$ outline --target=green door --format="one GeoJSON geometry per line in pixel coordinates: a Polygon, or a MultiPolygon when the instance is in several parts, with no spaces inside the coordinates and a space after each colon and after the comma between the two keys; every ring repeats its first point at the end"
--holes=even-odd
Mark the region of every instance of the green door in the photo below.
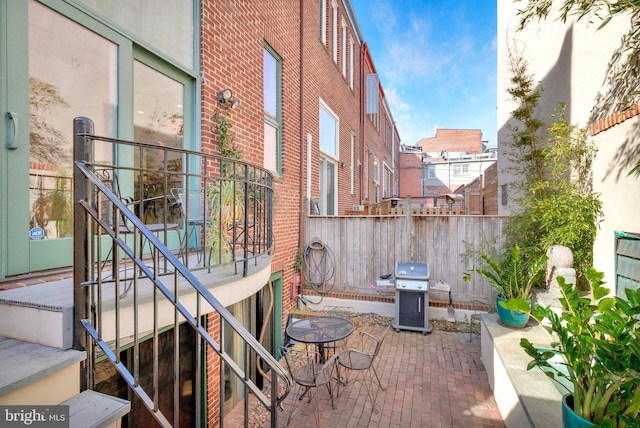
{"type": "MultiPolygon", "coordinates": [[[[72,203],[72,125],[74,117],[84,116],[96,118],[96,134],[113,135],[117,121],[118,79],[118,45],[40,3],[31,0],[27,2],[5,1],[2,6],[8,11],[3,17],[7,41],[6,63],[7,77],[6,150],[7,174],[6,178],[7,224],[6,276],[72,265],[73,208],[72,203]]],[[[110,156],[98,150],[97,157],[110,156]]]]}
{"type": "MultiPolygon", "coordinates": [[[[182,146],[189,140],[193,150],[195,72],[187,73],[137,45],[133,41],[69,3],[55,0],[0,1],[0,103],[5,118],[0,123],[0,135],[5,136],[0,151],[0,277],[69,266],[73,263],[71,190],[73,119],[80,115],[94,120],[96,135],[182,146]]],[[[118,159],[114,159],[110,149],[96,145],[95,156],[99,160],[132,165],[135,161],[131,150],[118,153],[118,159]]],[[[151,21],[159,13],[150,7],[151,21]]]]}

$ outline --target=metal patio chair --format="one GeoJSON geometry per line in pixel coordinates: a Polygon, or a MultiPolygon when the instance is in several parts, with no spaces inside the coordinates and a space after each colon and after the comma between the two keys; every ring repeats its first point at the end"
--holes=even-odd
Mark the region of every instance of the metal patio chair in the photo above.
{"type": "Polygon", "coordinates": [[[200,190],[188,190],[181,188],[172,188],[170,192],[180,209],[183,219],[183,225],[185,229],[184,236],[184,240],[181,239],[181,247],[180,254],[183,258],[184,263],[188,266],[187,262],[191,243],[194,238],[197,240],[195,248],[197,257],[197,264],[203,263],[203,256],[205,248],[205,227],[207,223],[205,209],[204,192],[200,190]]]}
{"type": "MultiPolygon", "coordinates": [[[[131,212],[140,217],[144,209],[143,205],[148,202],[166,198],[170,195],[166,195],[140,200],[136,200],[130,197],[123,197],[121,190],[117,171],[113,168],[100,168],[95,171],[96,176],[128,207],[131,212]]],[[[131,235],[137,232],[121,211],[118,215],[114,216],[112,205],[105,196],[100,196],[97,203],[102,206],[102,218],[121,235],[131,235]]],[[[167,233],[172,230],[179,231],[179,224],[170,222],[164,223],[157,223],[144,223],[144,226],[151,232],[155,234],[160,233],[167,233]]],[[[131,286],[130,276],[127,272],[131,269],[125,259],[123,267],[117,267],[115,259],[113,269],[120,271],[121,279],[127,280],[124,291],[120,295],[121,299],[126,296],[131,286]]],[[[108,252],[102,263],[103,268],[110,259],[114,248],[110,247],[108,252]]],[[[139,245],[139,256],[143,257],[145,244],[144,239],[141,239],[139,245]]],[[[153,251],[151,242],[148,242],[150,255],[153,251]]]]}
{"type": "MultiPolygon", "coordinates": [[[[298,397],[293,394],[291,396],[291,408],[287,421],[287,427],[297,413],[298,402],[303,399],[304,395],[308,394],[308,398],[307,402],[311,404],[318,392],[317,390],[325,386],[330,397],[332,408],[336,409],[331,385],[337,356],[335,355],[323,363],[319,363],[319,356],[317,352],[311,351],[304,346],[295,347],[281,347],[280,351],[285,361],[286,366],[294,381],[297,387],[302,390],[298,397]]],[[[313,407],[316,426],[319,426],[318,401],[317,396],[313,407]]]]}
{"type": "Polygon", "coordinates": [[[361,342],[361,349],[348,348],[344,351],[338,354],[338,362],[339,368],[344,368],[346,372],[343,378],[338,371],[338,388],[342,385],[348,385],[359,381],[365,389],[368,397],[372,404],[373,412],[378,413],[375,404],[377,397],[377,390],[375,395],[372,393],[374,378],[382,392],[386,390],[382,385],[374,365],[377,357],[382,347],[385,338],[391,326],[392,325],[388,325],[380,336],[376,337],[365,331],[359,332],[362,337],[361,342]],[[353,375],[353,379],[349,377],[353,375]]]}

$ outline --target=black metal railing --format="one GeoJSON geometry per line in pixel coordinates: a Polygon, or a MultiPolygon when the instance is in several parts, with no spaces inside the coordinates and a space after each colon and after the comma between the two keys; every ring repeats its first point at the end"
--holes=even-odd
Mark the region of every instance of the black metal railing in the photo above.
{"type": "Polygon", "coordinates": [[[256,262],[271,249],[271,175],[263,169],[240,161],[174,148],[95,136],[93,122],[86,118],[76,118],[74,122],[74,259],[75,348],[87,350],[87,358],[83,372],[83,389],[94,386],[95,358],[106,358],[162,426],[178,426],[180,417],[180,325],[186,323],[194,330],[196,338],[193,352],[195,373],[192,380],[195,426],[202,426],[203,386],[206,367],[203,350],[210,349],[220,356],[219,377],[222,390],[224,373],[234,376],[244,387],[245,427],[249,420],[249,397],[253,396],[271,413],[271,426],[277,426],[279,401],[289,392],[292,380],[287,372],[259,342],[211,293],[194,274],[194,270],[224,264],[242,265],[242,276],[248,276],[250,259],[256,262]],[[160,407],[160,348],[158,342],[160,331],[173,326],[172,409],[165,410],[160,407]],[[271,391],[284,391],[267,396],[250,378],[251,364],[259,359],[270,375],[271,391]],[[228,328],[243,351],[239,362],[225,348],[225,332],[228,328]],[[150,366],[141,367],[140,342],[150,336],[152,357],[150,366]],[[207,316],[218,323],[218,342],[207,328],[207,316]],[[94,157],[97,152],[113,154],[115,161],[97,161],[94,157]],[[132,357],[123,362],[120,355],[126,348],[132,357]]]}

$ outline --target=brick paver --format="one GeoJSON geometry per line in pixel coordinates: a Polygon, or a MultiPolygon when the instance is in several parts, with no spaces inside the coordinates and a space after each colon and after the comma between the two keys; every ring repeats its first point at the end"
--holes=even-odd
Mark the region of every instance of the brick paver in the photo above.
{"type": "MultiPolygon", "coordinates": [[[[299,412],[288,426],[295,427],[315,426],[314,409],[318,412],[321,427],[443,427],[463,427],[468,428],[501,427],[505,426],[494,400],[481,359],[479,335],[474,334],[470,342],[468,333],[450,332],[435,330],[426,336],[418,332],[389,330],[378,358],[376,367],[386,391],[379,391],[376,402],[377,413],[373,412],[364,388],[358,382],[347,386],[336,400],[337,409],[332,409],[326,389],[318,390],[312,403],[307,403],[306,397],[298,403],[299,412]]],[[[280,417],[285,423],[291,401],[298,398],[291,393],[285,402],[285,412],[281,413],[280,417]]],[[[385,327],[375,326],[362,329],[376,335],[380,335],[385,327]]]]}

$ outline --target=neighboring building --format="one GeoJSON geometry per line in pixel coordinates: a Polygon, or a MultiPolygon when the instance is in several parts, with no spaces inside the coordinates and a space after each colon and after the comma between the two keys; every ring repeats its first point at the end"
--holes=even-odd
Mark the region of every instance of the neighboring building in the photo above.
{"type": "Polygon", "coordinates": [[[392,116],[368,48],[366,43],[363,47],[363,83],[364,115],[362,121],[363,132],[360,153],[363,166],[363,175],[360,204],[374,204],[397,195],[399,182],[399,164],[398,153],[400,145],[400,139],[392,116]]]}
{"type": "MultiPolygon", "coordinates": [[[[636,131],[640,123],[639,108],[634,104],[621,111],[626,96],[625,87],[615,80],[620,70],[620,61],[626,57],[622,42],[629,32],[635,30],[628,15],[616,15],[608,25],[598,29],[600,22],[596,18],[593,23],[586,17],[578,22],[571,14],[565,23],[561,20],[555,6],[550,10],[548,19],[531,21],[523,31],[516,31],[519,23],[517,15],[518,5],[509,0],[499,0],[498,5],[498,138],[501,155],[505,148],[500,143],[508,140],[510,133],[508,125],[515,106],[506,92],[510,76],[507,61],[509,49],[518,49],[529,65],[529,72],[544,88],[535,115],[548,124],[559,102],[566,103],[566,119],[572,124],[589,129],[589,136],[597,146],[598,151],[593,167],[593,185],[603,204],[604,218],[598,227],[594,250],[594,266],[605,273],[605,279],[612,289],[616,283],[617,245],[616,232],[640,233],[640,178],[626,175],[638,161],[636,131]]],[[[513,195],[508,183],[514,179],[509,175],[507,157],[500,155],[498,159],[499,180],[500,214],[512,213],[513,195]]]]}
{"type": "Polygon", "coordinates": [[[436,136],[431,138],[425,138],[418,141],[417,146],[420,146],[425,153],[456,152],[474,154],[484,153],[486,149],[486,141],[482,141],[482,134],[481,130],[473,129],[436,129],[436,136]]]}
{"type": "Polygon", "coordinates": [[[399,198],[405,198],[410,195],[413,201],[429,206],[447,205],[443,195],[450,193],[461,193],[466,185],[482,177],[485,171],[496,162],[496,152],[487,148],[481,138],[482,134],[480,130],[470,130],[438,129],[435,138],[422,139],[416,146],[401,146],[400,156],[401,160],[400,175],[401,176],[399,198]]]}
{"type": "MultiPolygon", "coordinates": [[[[296,304],[292,265],[307,243],[301,241],[302,214],[312,206],[325,215],[343,214],[354,206],[397,195],[399,134],[349,0],[326,0],[266,2],[199,0],[162,1],[161,5],[143,1],[99,2],[84,0],[0,0],[0,38],[2,63],[0,101],[12,120],[0,121],[0,135],[11,136],[0,156],[0,279],[51,269],[65,268],[72,264],[72,238],[69,223],[37,208],[43,196],[57,189],[70,196],[72,118],[83,115],[96,121],[96,134],[124,139],[165,144],[215,154],[220,152],[214,129],[216,113],[222,108],[227,112],[232,134],[244,160],[270,169],[274,175],[272,276],[270,282],[282,300],[275,301],[273,334],[266,338],[272,348],[280,337],[287,314],[296,304]],[[45,239],[34,240],[28,234],[38,224],[45,225],[45,239]]],[[[269,292],[263,281],[249,297],[240,289],[227,307],[257,338],[269,292]]],[[[219,422],[219,400],[223,400],[225,413],[242,397],[234,391],[221,399],[219,364],[210,362],[207,382],[208,420],[212,426],[219,422]]],[[[99,153],[106,161],[133,161],[121,154],[99,153]]],[[[209,317],[208,327],[214,337],[222,330],[216,317],[209,317]]],[[[188,343],[180,346],[187,356],[188,343]]]]}

